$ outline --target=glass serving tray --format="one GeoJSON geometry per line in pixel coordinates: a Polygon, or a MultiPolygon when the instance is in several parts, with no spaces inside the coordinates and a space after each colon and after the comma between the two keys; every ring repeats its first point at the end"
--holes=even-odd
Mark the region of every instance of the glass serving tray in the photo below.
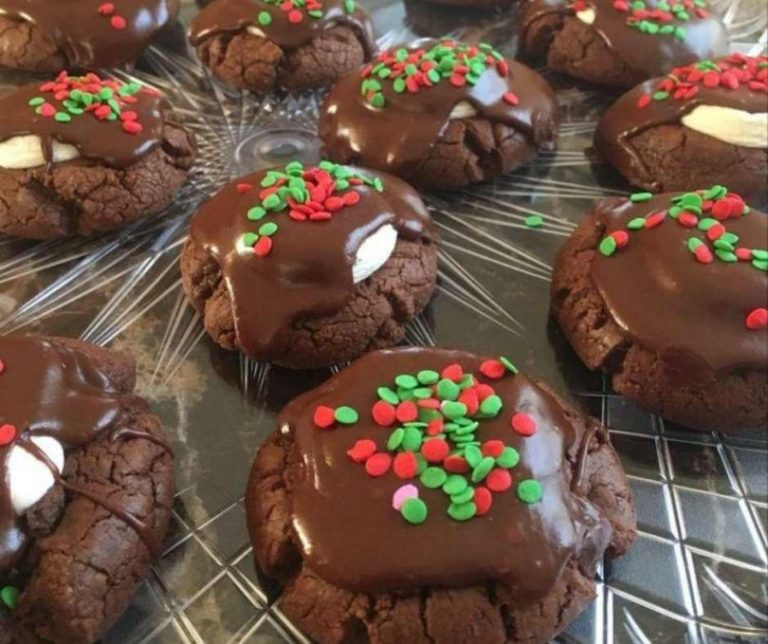
{"type": "MultiPolygon", "coordinates": [[[[320,383],[330,372],[289,372],[227,353],[210,342],[182,293],[178,262],[189,216],[200,202],[234,176],[293,158],[314,160],[318,147],[315,131],[318,96],[262,100],[219,86],[187,51],[181,26],[146,54],[133,76],[167,91],[184,123],[198,136],[199,160],[189,184],[165,215],[100,238],[35,243],[0,237],[0,333],[33,332],[67,335],[133,352],[138,361],[140,390],[162,418],[176,454],[178,492],[164,554],[140,587],[128,611],[103,640],[110,643],[273,642],[304,641],[301,635],[281,612],[279,590],[255,573],[245,522],[243,493],[249,466],[260,443],[274,428],[276,411],[292,397],[320,383]]],[[[768,638],[768,529],[768,436],[759,432],[730,436],[692,432],[645,413],[614,394],[605,378],[585,371],[548,319],[549,275],[556,250],[597,198],[629,191],[612,173],[586,155],[599,112],[612,100],[608,93],[578,88],[554,77],[564,117],[559,151],[540,155],[530,166],[496,182],[453,194],[426,195],[441,232],[439,290],[425,314],[411,325],[406,342],[457,347],[493,354],[503,353],[572,398],[610,427],[636,497],[640,534],[631,553],[599,570],[596,602],[556,640],[562,642],[765,642],[768,638]],[[525,218],[536,213],[544,219],[542,228],[527,228],[525,218]]],[[[515,54],[515,11],[483,13],[432,7],[420,0],[362,0],[372,14],[381,45],[446,34],[490,42],[509,55],[515,54]]],[[[768,10],[762,0],[714,0],[731,31],[736,48],[757,53],[766,46],[768,10]]],[[[0,74],[0,86],[26,82],[29,75],[0,74]]],[[[183,23],[197,10],[193,2],[184,4],[183,23]]]]}

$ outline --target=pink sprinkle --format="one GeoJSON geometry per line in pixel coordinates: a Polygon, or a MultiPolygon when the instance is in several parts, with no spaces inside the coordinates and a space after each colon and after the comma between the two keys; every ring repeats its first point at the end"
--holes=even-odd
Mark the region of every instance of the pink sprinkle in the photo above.
{"type": "Polygon", "coordinates": [[[392,499],[392,508],[399,512],[402,506],[405,501],[411,498],[418,498],[419,496],[418,488],[411,484],[407,484],[398,488],[394,493],[392,499]]]}

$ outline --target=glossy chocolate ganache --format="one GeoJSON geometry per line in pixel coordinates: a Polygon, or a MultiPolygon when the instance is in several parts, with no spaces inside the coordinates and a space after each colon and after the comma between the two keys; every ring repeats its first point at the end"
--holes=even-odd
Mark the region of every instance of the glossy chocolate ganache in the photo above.
{"type": "Polygon", "coordinates": [[[637,343],[655,352],[685,381],[700,381],[740,370],[765,371],[768,364],[768,310],[765,305],[768,289],[768,215],[750,209],[741,197],[718,185],[709,189],[686,193],[667,193],[653,196],[649,193],[636,193],[632,200],[612,199],[602,202],[590,216],[604,233],[590,268],[590,276],[612,318],[637,343]]]}
{"type": "Polygon", "coordinates": [[[29,541],[24,515],[56,482],[72,494],[85,496],[134,528],[152,552],[157,552],[159,545],[153,537],[151,528],[106,497],[68,482],[64,475],[67,452],[81,448],[107,433],[111,441],[141,437],[168,448],[162,439],[149,433],[119,426],[127,395],[116,390],[109,379],[85,353],[61,341],[22,336],[0,336],[0,572],[11,570],[24,554],[29,541]]]}
{"type": "Polygon", "coordinates": [[[725,25],[711,10],[706,0],[681,0],[677,2],[662,0],[646,0],[638,2],[619,0],[530,0],[524,11],[521,32],[521,43],[529,42],[529,34],[535,29],[538,22],[552,16],[573,17],[592,27],[612,51],[633,71],[646,78],[662,75],[674,67],[691,63],[697,60],[725,55],[729,40],[725,25]]]}
{"type": "Polygon", "coordinates": [[[359,160],[363,165],[407,177],[419,168],[451,119],[478,117],[519,130],[535,148],[551,149],[556,145],[557,104],[552,90],[539,75],[522,64],[506,60],[488,45],[471,45],[449,40],[438,41],[424,40],[409,48],[396,48],[378,54],[369,66],[344,78],[333,87],[321,110],[319,130],[327,152],[335,157],[359,160]]]}
{"type": "Polygon", "coordinates": [[[322,32],[335,26],[347,26],[356,33],[368,56],[372,55],[375,48],[372,25],[367,14],[358,7],[354,0],[310,0],[305,3],[296,1],[280,2],[276,0],[215,0],[208,5],[192,20],[189,31],[190,42],[196,47],[215,35],[249,31],[270,40],[284,50],[294,50],[310,42],[322,32]]]}
{"type": "Polygon", "coordinates": [[[579,491],[585,448],[598,425],[568,414],[554,396],[521,373],[506,359],[484,359],[465,352],[428,348],[384,350],[368,354],[316,389],[290,403],[279,416],[280,431],[292,439],[288,473],[293,531],[305,565],[327,582],[349,590],[366,592],[411,591],[423,588],[469,586],[501,581],[520,605],[535,602],[550,593],[567,562],[575,560],[588,570],[606,549],[612,532],[608,520],[579,491]]]}
{"type": "Polygon", "coordinates": [[[115,66],[125,62],[134,62],[159,31],[175,20],[179,10],[179,0],[115,0],[111,3],[98,0],[0,0],[0,17],[31,23],[48,35],[64,56],[63,65],[73,68],[103,68],[115,66]]]}
{"type": "Polygon", "coordinates": [[[740,133],[724,127],[724,118],[739,118],[748,115],[766,115],[768,111],[768,56],[747,56],[737,52],[715,61],[700,61],[691,65],[674,69],[668,75],[645,82],[624,95],[602,115],[595,134],[595,148],[606,160],[626,174],[639,174],[647,186],[655,190],[659,187],[653,169],[647,167],[633,145],[633,137],[655,126],[676,124],[685,125],[683,119],[700,107],[728,108],[726,112],[720,109],[712,119],[707,119],[703,133],[737,145],[742,138],[742,145],[765,147],[768,125],[765,121],[757,124],[744,123],[740,133]],[[758,130],[754,142],[745,136],[747,127],[758,130]]]}
{"type": "Polygon", "coordinates": [[[244,353],[257,359],[269,360],[284,353],[285,337],[293,322],[301,317],[336,313],[355,292],[354,266],[358,252],[365,241],[387,226],[392,227],[399,238],[412,241],[434,237],[432,222],[417,192],[396,178],[364,170],[325,162],[311,168],[295,162],[284,167],[245,176],[226,186],[198,210],[191,223],[191,239],[211,254],[221,267],[232,302],[237,339],[244,353]]]}
{"type": "Polygon", "coordinates": [[[40,140],[29,144],[41,146],[43,162],[48,166],[58,160],[55,144],[64,144],[75,147],[76,152],[59,150],[58,155],[65,155],[65,159],[80,157],[120,168],[127,168],[162,143],[165,122],[162,96],[155,90],[136,83],[124,83],[110,79],[104,79],[93,73],[82,76],[71,76],[62,71],[54,80],[26,85],[0,98],[0,145],[17,137],[35,136],[40,140]]]}

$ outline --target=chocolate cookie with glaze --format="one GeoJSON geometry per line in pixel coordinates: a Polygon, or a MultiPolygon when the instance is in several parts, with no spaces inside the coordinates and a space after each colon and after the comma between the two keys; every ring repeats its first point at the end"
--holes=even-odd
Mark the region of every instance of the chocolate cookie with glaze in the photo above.
{"type": "Polygon", "coordinates": [[[496,178],[526,163],[540,151],[555,149],[559,122],[557,102],[551,89],[540,76],[520,63],[506,60],[488,45],[470,45],[450,40],[436,41],[419,41],[413,48],[396,48],[379,54],[373,63],[343,79],[333,87],[321,110],[319,128],[326,156],[339,163],[356,163],[395,174],[420,187],[440,189],[457,189],[473,183],[496,178]]]}
{"type": "Polygon", "coordinates": [[[375,48],[370,17],[351,0],[290,0],[286,3],[275,0],[213,0],[191,21],[189,39],[203,62],[220,78],[232,86],[262,94],[281,89],[296,92],[327,87],[349,72],[360,67],[372,54],[375,48]]]}
{"type": "Polygon", "coordinates": [[[595,137],[595,150],[634,185],[656,192],[684,190],[720,182],[757,204],[768,200],[768,57],[735,53],[717,61],[701,61],[689,66],[676,68],[667,76],[648,81],[628,92],[604,113],[598,124],[595,137]]]}
{"type": "Polygon", "coordinates": [[[395,345],[405,334],[405,325],[425,308],[436,283],[436,254],[434,226],[417,192],[395,177],[326,162],[311,168],[295,161],[284,168],[255,173],[231,182],[199,209],[192,219],[190,235],[181,257],[183,284],[190,301],[201,315],[207,332],[221,347],[241,351],[253,359],[273,362],[292,368],[321,368],[352,359],[370,349],[395,345]]]}
{"type": "Polygon", "coordinates": [[[0,612],[0,642],[92,642],[98,639],[123,611],[160,550],[168,525],[174,492],[173,459],[158,418],[150,414],[146,403],[134,394],[135,370],[132,360],[124,355],[75,340],[29,336],[0,336],[0,578],[4,605],[0,612]]]}
{"type": "Polygon", "coordinates": [[[682,425],[702,430],[729,432],[767,427],[768,421],[768,310],[765,303],[768,286],[768,218],[763,212],[751,211],[742,198],[719,185],[709,189],[686,193],[638,193],[630,199],[608,199],[598,204],[560,250],[555,266],[552,289],[552,311],[578,355],[590,369],[601,369],[611,374],[614,389],[646,409],[682,425]]]}
{"type": "Polygon", "coordinates": [[[588,82],[615,87],[629,88],[648,79],[666,74],[674,67],[687,65],[699,60],[724,56],[728,50],[728,35],[724,23],[709,9],[707,0],[684,0],[674,3],[663,0],[648,0],[637,2],[606,0],[528,0],[522,12],[520,32],[520,50],[523,57],[546,60],[551,69],[588,82]]]}
{"type": "Polygon", "coordinates": [[[0,220],[0,233],[35,239],[59,238],[75,235],[94,235],[119,228],[132,221],[158,213],[169,205],[185,181],[195,156],[193,136],[173,120],[167,111],[164,98],[153,89],[134,83],[127,84],[92,74],[73,77],[62,71],[53,81],[26,85],[0,97],[0,220]]]}
{"type": "Polygon", "coordinates": [[[159,32],[175,21],[179,11],[179,0],[116,0],[112,3],[77,0],[0,0],[0,68],[47,72],[55,72],[63,68],[81,69],[113,67],[125,63],[134,63],[140,54],[159,32]]]}
{"type": "Polygon", "coordinates": [[[407,348],[370,353],[320,386],[294,400],[280,414],[277,430],[258,451],[246,491],[247,518],[258,568],[284,585],[280,609],[311,638],[322,644],[347,641],[451,644],[455,642],[544,642],[565,628],[595,597],[595,565],[605,552],[618,556],[627,550],[635,537],[635,516],[630,489],[605,427],[561,401],[547,387],[523,375],[506,359],[486,359],[464,352],[430,348],[407,348]]]}

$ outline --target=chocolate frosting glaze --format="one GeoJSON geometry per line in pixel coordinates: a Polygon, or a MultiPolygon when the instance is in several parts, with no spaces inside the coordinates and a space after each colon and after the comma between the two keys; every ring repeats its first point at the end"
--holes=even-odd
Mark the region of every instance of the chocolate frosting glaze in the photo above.
{"type": "Polygon", "coordinates": [[[100,120],[88,113],[73,117],[67,123],[39,114],[28,102],[41,96],[53,104],[59,105],[52,97],[52,93],[41,91],[41,84],[31,84],[22,87],[0,98],[0,142],[20,135],[35,135],[40,137],[44,158],[49,165],[53,162],[52,140],[75,146],[82,157],[120,168],[128,167],[162,143],[165,122],[162,95],[141,90],[130,98],[138,98],[137,102],[124,105],[123,109],[135,112],[142,128],[140,132],[130,133],[123,130],[121,121],[100,120]]]}
{"type": "Polygon", "coordinates": [[[236,333],[242,351],[255,359],[269,360],[280,356],[284,349],[285,333],[294,321],[305,316],[332,314],[343,306],[355,291],[352,269],[356,253],[364,240],[387,223],[395,227],[401,239],[434,238],[433,225],[417,191],[398,179],[364,170],[350,169],[364,175],[381,178],[383,185],[382,193],[366,185],[351,187],[361,198],[358,203],[338,210],[328,221],[296,221],[283,212],[270,216],[255,224],[247,219],[246,213],[259,202],[258,189],[267,171],[258,172],[238,179],[226,186],[202,206],[193,217],[190,233],[194,241],[211,253],[221,267],[232,301],[236,333]],[[237,247],[244,233],[255,232],[265,221],[279,224],[270,255],[263,257],[237,247]],[[257,190],[240,192],[237,185],[254,185],[257,190]]]}
{"type": "MultiPolygon", "coordinates": [[[[747,262],[728,263],[717,259],[708,264],[699,263],[686,245],[691,236],[707,240],[700,230],[682,227],[668,218],[664,223],[654,228],[631,232],[628,245],[608,258],[597,252],[591,265],[590,275],[614,321],[637,343],[655,352],[683,378],[700,380],[742,369],[765,371],[768,365],[768,339],[764,333],[746,328],[745,317],[756,307],[765,307],[768,294],[768,275],[747,262]]],[[[637,205],[621,198],[602,201],[591,215],[597,226],[605,227],[605,234],[626,229],[627,221],[669,208],[672,193],[665,193],[637,205]]],[[[738,245],[751,249],[765,249],[768,238],[768,219],[764,213],[753,211],[747,215],[725,221],[727,230],[739,236],[738,245]]]]}
{"type": "MultiPolygon", "coordinates": [[[[698,91],[689,98],[674,99],[672,95],[665,100],[652,100],[642,107],[638,104],[644,96],[651,96],[658,91],[664,91],[662,84],[666,81],[671,82],[676,77],[672,74],[665,77],[651,79],[629,91],[616,101],[600,118],[594,140],[595,148],[605,160],[616,167],[630,169],[643,175],[647,184],[654,189],[658,189],[658,182],[653,180],[654,174],[646,166],[632,144],[632,138],[646,130],[661,125],[681,124],[681,119],[701,105],[731,108],[751,113],[764,113],[768,111],[768,95],[765,91],[750,88],[749,82],[741,82],[735,90],[720,84],[715,87],[708,87],[700,83],[694,84],[698,91]]],[[[714,62],[726,69],[732,66],[726,62],[734,59],[730,56],[714,62]]],[[[738,56],[737,60],[745,57],[738,56]]],[[[760,59],[768,60],[765,56],[760,59]]]]}
{"type": "Polygon", "coordinates": [[[176,19],[179,9],[179,0],[114,0],[115,12],[109,15],[100,14],[99,8],[103,3],[97,0],[0,0],[0,14],[16,19],[33,23],[51,37],[66,58],[67,66],[75,68],[111,67],[126,62],[134,62],[159,31],[176,19]],[[122,18],[125,26],[119,30],[111,25],[112,17],[122,18]]]}
{"type": "Polygon", "coordinates": [[[309,17],[302,9],[303,20],[296,24],[289,20],[288,13],[281,8],[281,3],[268,3],[257,0],[215,0],[209,4],[192,20],[189,30],[189,40],[195,47],[215,35],[240,32],[247,30],[255,32],[286,50],[294,50],[310,42],[322,32],[336,26],[346,26],[355,31],[369,58],[375,50],[375,44],[372,25],[369,15],[356,6],[352,12],[348,12],[345,6],[345,0],[322,0],[322,18],[309,17]],[[272,18],[268,25],[261,24],[258,19],[260,13],[267,13],[272,18]]]}
{"type": "MultiPolygon", "coordinates": [[[[664,74],[675,66],[688,64],[697,60],[721,56],[727,53],[729,42],[728,32],[720,19],[713,13],[703,18],[690,11],[690,20],[684,22],[676,18],[665,24],[685,28],[685,37],[680,39],[671,34],[651,34],[643,32],[626,24],[628,14],[615,9],[613,0],[587,0],[586,4],[595,11],[595,21],[591,25],[605,42],[631,69],[648,78],[664,74]]],[[[528,32],[534,23],[543,18],[554,14],[575,17],[575,12],[568,0],[531,0],[525,9],[521,29],[521,41],[526,42],[528,32]]],[[[660,0],[645,0],[647,9],[657,9],[660,0]]]]}
{"type": "MultiPolygon", "coordinates": [[[[421,166],[451,118],[451,113],[459,103],[468,102],[482,118],[509,126],[523,133],[534,146],[552,150],[556,143],[557,101],[550,87],[538,73],[515,61],[507,61],[509,72],[505,77],[491,65],[481,76],[477,84],[457,87],[446,80],[414,93],[408,92],[397,93],[390,82],[382,82],[382,92],[386,102],[383,108],[373,107],[361,91],[362,75],[356,72],[345,77],[332,88],[321,109],[319,129],[326,150],[350,150],[349,157],[369,167],[406,177],[421,166]],[[503,99],[511,91],[519,101],[513,105],[503,99]]],[[[438,42],[423,39],[407,50],[428,49],[438,42]]]]}
{"type": "Polygon", "coordinates": [[[373,424],[369,410],[377,398],[376,387],[390,385],[396,375],[428,369],[439,371],[455,362],[476,375],[483,359],[468,353],[434,348],[409,348],[374,352],[363,357],[318,388],[292,401],[279,416],[280,429],[293,435],[296,457],[289,472],[292,500],[293,529],[306,566],[328,582],[353,591],[372,592],[472,585],[502,580],[520,605],[542,598],[554,587],[565,564],[574,558],[588,566],[603,553],[611,536],[610,524],[588,500],[571,491],[573,472],[582,468],[567,459],[566,453],[581,454],[580,443],[592,436],[586,430],[578,435],[556,398],[522,374],[489,381],[504,402],[498,417],[482,421],[476,437],[480,441],[499,439],[518,450],[522,459],[512,470],[513,488],[494,495],[489,513],[461,523],[447,516],[448,499],[442,491],[419,486],[420,497],[430,508],[426,522],[411,526],[391,506],[392,493],[405,483],[391,472],[375,479],[367,475],[363,466],[351,461],[346,452],[358,439],[373,439],[382,451],[390,431],[373,424]],[[350,405],[361,413],[359,423],[320,431],[312,422],[316,406],[350,405]],[[529,505],[519,501],[513,489],[518,479],[536,478],[544,488],[541,501],[529,505]],[[509,421],[515,412],[524,412],[536,419],[537,432],[524,438],[513,431],[509,421]]]}
{"type": "MultiPolygon", "coordinates": [[[[7,462],[12,446],[22,447],[48,466],[57,481],[70,491],[84,495],[108,510],[136,529],[151,549],[155,548],[149,537],[150,531],[139,519],[115,506],[107,499],[66,482],[44,453],[29,439],[34,436],[49,436],[60,442],[65,451],[83,447],[114,426],[121,413],[125,396],[114,388],[105,374],[101,372],[85,354],[43,338],[18,336],[0,336],[0,359],[4,365],[0,377],[0,426],[10,424],[16,428],[17,434],[14,440],[0,447],[0,572],[11,567],[23,553],[28,540],[25,531],[23,517],[18,516],[12,506],[8,481],[7,462]]],[[[137,436],[115,432],[115,440],[137,436]]]]}

